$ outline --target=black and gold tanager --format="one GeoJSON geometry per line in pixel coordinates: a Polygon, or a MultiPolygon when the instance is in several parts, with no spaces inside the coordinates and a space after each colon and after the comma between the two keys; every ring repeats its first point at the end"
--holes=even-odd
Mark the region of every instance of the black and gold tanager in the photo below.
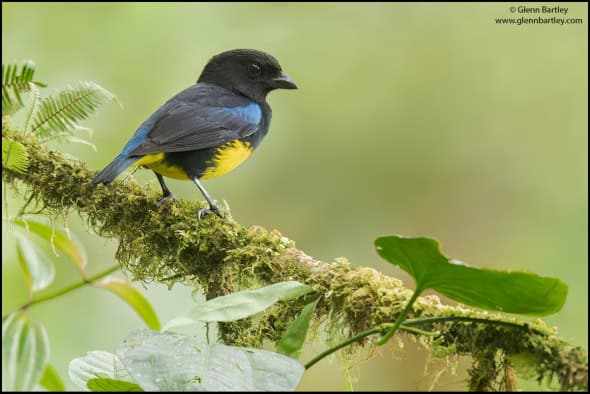
{"type": "Polygon", "coordinates": [[[93,179],[92,184],[109,184],[130,165],[141,166],[151,169],[157,177],[163,191],[162,203],[173,196],[165,184],[163,177],[192,180],[203,194],[209,204],[209,210],[199,210],[199,219],[203,214],[214,213],[221,216],[219,209],[201,184],[199,179],[208,179],[228,173],[242,163],[260,143],[269,130],[272,110],[266,100],[267,93],[276,89],[297,89],[296,83],[283,72],[275,57],[261,51],[246,49],[238,49],[225,52],[215,56],[207,63],[196,84],[175,95],[150,116],[138,129],[116,158],[93,179]]]}

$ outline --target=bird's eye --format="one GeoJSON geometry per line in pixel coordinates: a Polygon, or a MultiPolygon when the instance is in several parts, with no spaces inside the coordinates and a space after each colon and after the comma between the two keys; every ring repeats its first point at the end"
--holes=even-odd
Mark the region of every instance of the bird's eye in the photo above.
{"type": "Polygon", "coordinates": [[[248,66],[248,70],[251,75],[256,76],[260,74],[261,72],[261,68],[258,64],[254,63],[253,63],[248,66]]]}

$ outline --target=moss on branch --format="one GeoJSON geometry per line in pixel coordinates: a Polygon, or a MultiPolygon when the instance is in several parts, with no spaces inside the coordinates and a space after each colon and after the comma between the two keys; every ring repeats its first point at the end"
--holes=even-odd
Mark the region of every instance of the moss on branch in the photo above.
{"type": "MultiPolygon", "coordinates": [[[[91,187],[90,182],[95,173],[80,162],[65,159],[61,153],[47,149],[30,136],[25,137],[10,130],[3,121],[3,137],[23,143],[29,155],[29,168],[23,174],[3,167],[3,181],[11,185],[27,199],[41,205],[44,212],[53,215],[80,214],[97,235],[120,240],[116,258],[135,280],[144,281],[197,283],[209,298],[250,286],[289,280],[297,280],[312,286],[323,294],[315,316],[341,335],[350,336],[385,322],[393,321],[413,293],[399,281],[370,268],[355,266],[342,258],[330,263],[319,261],[299,250],[276,230],[270,231],[254,226],[248,228],[212,215],[198,222],[196,212],[203,205],[183,200],[157,207],[158,195],[141,187],[131,179],[115,182],[110,186],[91,187]]],[[[519,319],[458,306],[443,305],[436,296],[424,296],[417,301],[409,318],[448,317],[419,327],[441,331],[438,338],[413,334],[436,355],[467,354],[473,357],[469,386],[473,390],[494,390],[511,388],[506,382],[512,369],[540,381],[556,378],[562,390],[587,390],[588,374],[587,355],[584,349],[570,345],[540,320],[532,323],[519,319]],[[462,317],[484,319],[489,322],[453,320],[462,317]]],[[[222,339],[228,343],[260,345],[264,339],[277,340],[285,330],[287,321],[300,310],[301,301],[278,305],[258,320],[247,319],[222,326],[220,331],[222,339]]]]}

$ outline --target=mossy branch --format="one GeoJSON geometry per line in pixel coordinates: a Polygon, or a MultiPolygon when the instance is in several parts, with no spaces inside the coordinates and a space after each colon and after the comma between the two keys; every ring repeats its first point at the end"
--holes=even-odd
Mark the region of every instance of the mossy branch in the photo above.
{"type": "MultiPolygon", "coordinates": [[[[314,287],[324,295],[315,315],[329,326],[347,336],[355,335],[384,323],[394,321],[413,293],[399,281],[370,268],[355,266],[342,258],[330,263],[319,261],[299,250],[276,230],[270,232],[259,227],[246,228],[234,222],[220,219],[212,215],[199,222],[196,214],[200,204],[183,200],[157,207],[158,197],[155,191],[147,191],[132,180],[118,181],[109,187],[101,186],[94,188],[89,184],[95,174],[82,163],[65,159],[61,153],[46,149],[30,135],[25,137],[10,130],[3,120],[2,137],[23,143],[30,159],[27,171],[19,172],[3,167],[3,181],[42,206],[42,210],[48,214],[61,215],[76,212],[86,219],[90,228],[101,236],[120,240],[116,256],[122,267],[133,275],[134,279],[143,281],[196,283],[203,288],[208,298],[234,291],[245,285],[274,283],[279,281],[296,280],[314,287]]],[[[467,354],[473,357],[469,386],[473,390],[509,389],[507,371],[526,372],[540,381],[557,378],[562,390],[588,390],[588,368],[586,351],[560,338],[540,320],[530,323],[518,319],[457,306],[443,305],[436,296],[419,297],[408,318],[430,318],[419,328],[437,330],[442,334],[437,337],[408,332],[402,335],[413,335],[436,355],[467,354]]],[[[222,325],[221,338],[230,343],[261,345],[264,339],[278,341],[286,327],[285,319],[296,314],[300,305],[287,304],[275,309],[257,322],[247,319],[222,325]]]]}

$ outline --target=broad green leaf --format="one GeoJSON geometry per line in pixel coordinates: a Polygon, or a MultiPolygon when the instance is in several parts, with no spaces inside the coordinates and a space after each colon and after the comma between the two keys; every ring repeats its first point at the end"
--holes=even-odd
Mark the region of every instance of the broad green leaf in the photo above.
{"type": "Polygon", "coordinates": [[[103,288],[108,290],[119,296],[131,306],[144,321],[148,327],[155,330],[159,330],[161,326],[158,318],[153,308],[147,299],[136,289],[125,281],[114,278],[108,278],[94,284],[94,286],[103,288]]]}
{"type": "Polygon", "coordinates": [[[171,331],[179,333],[187,332],[185,330],[195,329],[198,327],[203,326],[206,322],[199,321],[189,317],[184,316],[180,316],[169,321],[162,327],[162,331],[171,331]]]}
{"type": "Polygon", "coordinates": [[[304,367],[294,359],[275,353],[259,349],[235,347],[218,344],[209,345],[204,341],[198,341],[194,337],[180,334],[145,330],[134,330],[116,350],[117,355],[137,383],[146,391],[291,391],[297,387],[304,371],[304,367]]]}
{"type": "Polygon", "coordinates": [[[43,248],[39,243],[33,242],[23,234],[17,234],[17,255],[19,263],[24,273],[27,282],[29,286],[30,292],[34,292],[44,289],[50,285],[55,277],[55,268],[51,257],[43,248]]]}
{"type": "Polygon", "coordinates": [[[2,163],[5,168],[16,172],[23,173],[27,171],[29,164],[28,155],[25,147],[21,143],[14,141],[8,139],[3,137],[2,140],[2,163]]]}
{"type": "Polygon", "coordinates": [[[315,308],[320,299],[318,298],[313,302],[306,305],[298,317],[291,323],[282,339],[279,342],[277,346],[277,352],[293,358],[298,359],[306,339],[311,319],[315,310],[315,308]]]}
{"type": "Polygon", "coordinates": [[[140,392],[144,391],[140,386],[135,383],[130,382],[126,381],[113,379],[109,378],[96,378],[88,380],[87,384],[87,388],[95,392],[140,392]]]}
{"type": "Polygon", "coordinates": [[[84,277],[85,275],[85,268],[87,260],[84,250],[80,243],[73,237],[69,237],[64,230],[57,226],[56,225],[52,226],[32,218],[26,218],[24,219],[18,219],[14,221],[14,224],[23,228],[49,242],[55,252],[60,251],[66,255],[74,263],[84,277]]]}
{"type": "Polygon", "coordinates": [[[40,381],[40,385],[47,389],[49,391],[65,391],[65,387],[63,382],[57,371],[53,368],[51,364],[46,364],[45,369],[40,381]]]}
{"type": "Polygon", "coordinates": [[[87,389],[87,382],[92,379],[99,378],[109,378],[118,380],[129,381],[133,380],[121,362],[115,354],[102,351],[89,351],[86,356],[73,359],[69,364],[68,374],[70,379],[75,385],[81,389],[87,389]]]}
{"type": "Polygon", "coordinates": [[[434,240],[426,238],[408,238],[397,236],[380,237],[374,242],[381,257],[405,270],[415,279],[418,292],[431,288],[455,300],[472,306],[490,310],[528,315],[545,316],[559,311],[565,302],[567,295],[567,285],[557,278],[545,277],[522,271],[504,271],[471,267],[459,262],[450,260],[439,252],[439,244],[434,240]]]}
{"type": "Polygon", "coordinates": [[[39,382],[49,358],[49,341],[45,329],[41,324],[30,319],[26,312],[20,311],[11,314],[2,322],[2,391],[31,391],[39,382]]]}
{"type": "Polygon", "coordinates": [[[295,281],[288,281],[278,283],[254,290],[248,290],[232,293],[228,295],[215,298],[195,307],[191,309],[188,316],[199,321],[232,321],[244,318],[263,311],[279,301],[285,301],[296,298],[314,291],[313,288],[295,281]]]}

